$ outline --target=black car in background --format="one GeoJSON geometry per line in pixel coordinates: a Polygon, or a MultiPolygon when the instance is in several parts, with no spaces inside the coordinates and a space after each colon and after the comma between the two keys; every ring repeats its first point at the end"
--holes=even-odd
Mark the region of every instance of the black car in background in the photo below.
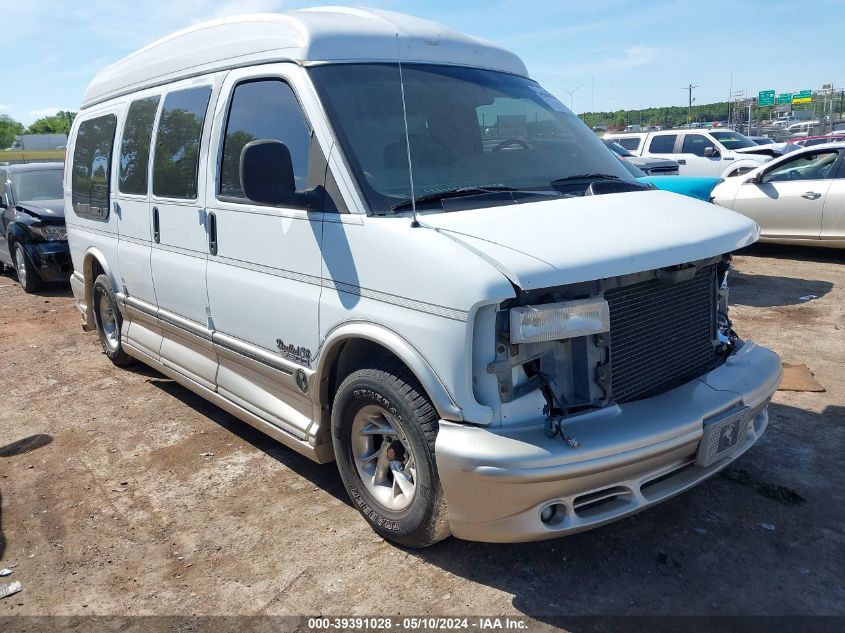
{"type": "Polygon", "coordinates": [[[72,271],[65,224],[63,190],[62,186],[63,164],[54,162],[13,165],[0,165],[0,269],[5,265],[14,267],[21,285],[26,292],[35,292],[46,282],[57,281],[67,281],[72,271]]]}

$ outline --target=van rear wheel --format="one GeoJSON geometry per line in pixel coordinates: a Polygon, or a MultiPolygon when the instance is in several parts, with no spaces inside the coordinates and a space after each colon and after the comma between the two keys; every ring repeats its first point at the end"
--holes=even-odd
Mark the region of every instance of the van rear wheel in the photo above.
{"type": "Polygon", "coordinates": [[[355,507],[382,537],[407,547],[420,548],[434,544],[450,535],[445,497],[438,476],[434,454],[434,445],[438,429],[437,413],[410,372],[398,362],[388,362],[377,366],[355,371],[341,383],[334,400],[332,415],[332,432],[335,455],[343,483],[355,507]]]}
{"type": "Polygon", "coordinates": [[[108,279],[105,275],[99,275],[93,284],[92,301],[96,326],[102,347],[104,352],[116,366],[124,368],[133,365],[136,360],[122,350],[121,331],[123,321],[108,279]]]}

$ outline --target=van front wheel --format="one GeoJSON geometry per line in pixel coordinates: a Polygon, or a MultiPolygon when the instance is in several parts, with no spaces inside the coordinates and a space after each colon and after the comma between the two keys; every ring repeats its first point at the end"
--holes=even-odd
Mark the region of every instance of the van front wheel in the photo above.
{"type": "Polygon", "coordinates": [[[399,363],[386,363],[379,366],[355,371],[341,383],[334,400],[332,415],[332,432],[335,455],[343,483],[355,507],[382,537],[408,547],[421,548],[434,544],[450,535],[446,503],[437,471],[434,455],[434,445],[438,429],[438,415],[411,373],[399,363]]]}
{"type": "Polygon", "coordinates": [[[93,286],[92,299],[95,321],[103,351],[116,366],[124,368],[133,364],[136,360],[123,351],[121,340],[122,317],[108,279],[105,275],[101,274],[96,279],[93,286]]]}

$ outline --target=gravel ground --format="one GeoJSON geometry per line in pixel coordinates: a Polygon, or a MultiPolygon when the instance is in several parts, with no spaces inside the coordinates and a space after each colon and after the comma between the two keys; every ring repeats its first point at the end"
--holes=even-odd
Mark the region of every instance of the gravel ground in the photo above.
{"type": "Polygon", "coordinates": [[[0,615],[343,614],[473,614],[526,615],[542,622],[561,616],[601,614],[800,615],[845,613],[845,501],[842,450],[845,433],[845,256],[841,252],[759,246],[737,257],[732,283],[733,318],[740,334],[775,349],[786,362],[807,364],[827,389],[826,393],[776,393],[769,431],[731,470],[658,507],[600,529],[553,541],[514,545],[479,544],[452,539],[423,551],[406,551],[378,538],[349,504],[334,465],[314,465],[150,369],[119,370],[106,361],[95,334],[83,333],[67,287],[25,296],[10,273],[0,277],[0,568],[11,566],[24,591],[0,601],[0,615]]]}

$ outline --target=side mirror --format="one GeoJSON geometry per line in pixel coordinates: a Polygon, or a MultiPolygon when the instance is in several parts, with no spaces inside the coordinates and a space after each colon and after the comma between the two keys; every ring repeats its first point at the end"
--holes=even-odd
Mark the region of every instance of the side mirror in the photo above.
{"type": "Polygon", "coordinates": [[[316,196],[311,192],[297,193],[292,160],[289,151],[285,144],[277,140],[253,140],[245,145],[240,155],[240,182],[242,190],[249,200],[262,204],[311,208],[316,196]]]}
{"type": "Polygon", "coordinates": [[[709,158],[713,158],[720,157],[720,152],[714,146],[709,146],[704,149],[704,156],[709,158]]]}
{"type": "Polygon", "coordinates": [[[761,172],[746,180],[746,184],[761,184],[762,182],[763,177],[763,173],[761,172]]]}

